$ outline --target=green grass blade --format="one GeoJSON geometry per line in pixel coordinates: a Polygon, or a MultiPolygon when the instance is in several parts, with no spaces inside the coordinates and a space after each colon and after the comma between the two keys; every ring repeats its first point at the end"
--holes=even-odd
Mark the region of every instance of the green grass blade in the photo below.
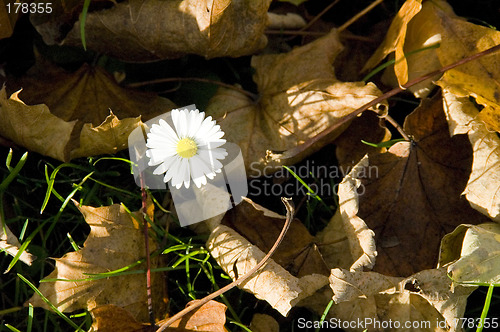
{"type": "Polygon", "coordinates": [[[74,240],[69,232],[68,231],[67,236],[68,238],[72,247],[75,251],[79,251],[80,249],[79,247],[74,240]]]}
{"type": "Polygon", "coordinates": [[[480,322],[476,330],[476,332],[482,332],[486,318],[488,314],[489,309],[495,285],[491,284],[490,284],[488,288],[484,306],[481,314],[480,321],[480,322]]]}
{"type": "MultiPolygon", "coordinates": [[[[320,319],[320,321],[319,326],[321,326],[327,315],[329,311],[332,306],[334,301],[332,300],[330,300],[330,301],[327,305],[320,319]]],[[[315,332],[319,332],[321,328],[319,327],[318,328],[316,328],[315,332]]]]}
{"type": "Polygon", "coordinates": [[[80,33],[83,47],[85,51],[87,50],[86,46],[85,31],[85,24],[89,7],[90,5],[91,0],[85,0],[83,6],[82,11],[79,18],[80,20],[80,33]]]}
{"type": "Polygon", "coordinates": [[[360,141],[363,143],[369,146],[377,148],[386,148],[390,147],[396,143],[398,142],[405,141],[405,140],[401,138],[399,139],[395,139],[383,142],[377,143],[372,143],[362,140],[360,141]]]}
{"type": "Polygon", "coordinates": [[[9,324],[6,323],[4,326],[8,328],[10,330],[14,332],[21,332],[21,331],[14,327],[9,324]]]}
{"type": "MultiPolygon", "coordinates": [[[[25,152],[19,161],[14,168],[10,168],[10,161],[12,157],[6,159],[10,160],[6,163],[9,169],[10,173],[0,184],[0,192],[4,192],[9,184],[11,183],[20,171],[24,165],[27,159],[28,153],[29,152],[25,152]]],[[[11,154],[11,152],[8,153],[11,154]]]]}
{"type": "Polygon", "coordinates": [[[321,199],[321,197],[316,194],[300,177],[288,167],[286,166],[281,166],[284,168],[294,177],[309,191],[310,196],[311,196],[320,202],[329,212],[333,214],[333,212],[329,206],[321,199]]]}
{"type": "Polygon", "coordinates": [[[21,255],[26,249],[31,242],[34,237],[41,229],[49,219],[40,224],[31,234],[30,234],[26,240],[21,246],[19,250],[10,263],[7,269],[4,273],[8,272],[12,269],[19,259],[21,255]]]}
{"type": "Polygon", "coordinates": [[[34,313],[34,309],[32,304],[30,303],[29,302],[28,313],[27,328],[27,332],[31,332],[32,330],[33,319],[34,313]]]}
{"type": "Polygon", "coordinates": [[[50,196],[54,191],[53,189],[54,185],[55,179],[58,173],[62,168],[71,167],[86,171],[88,171],[87,169],[81,166],[74,164],[68,163],[64,163],[56,167],[52,173],[49,178],[48,174],[47,165],[45,168],[45,172],[46,180],[48,185],[45,197],[42,206],[40,210],[40,214],[42,214],[48,203],[50,196]]]}
{"type": "Polygon", "coordinates": [[[47,299],[32,283],[20,274],[18,272],[17,276],[29,286],[34,292],[38,294],[43,301],[57,314],[76,330],[80,332],[85,332],[69,318],[64,314],[47,299]]]}

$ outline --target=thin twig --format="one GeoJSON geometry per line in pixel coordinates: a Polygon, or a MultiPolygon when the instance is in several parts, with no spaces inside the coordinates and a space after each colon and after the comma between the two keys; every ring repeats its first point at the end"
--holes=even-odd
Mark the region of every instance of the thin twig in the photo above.
{"type": "Polygon", "coordinates": [[[144,86],[149,85],[172,82],[193,81],[207,83],[216,85],[220,86],[237,91],[255,100],[257,97],[256,95],[248,91],[230,84],[224,83],[219,81],[202,78],[192,77],[174,77],[172,78],[164,78],[147,81],[141,82],[131,83],[127,85],[128,87],[135,88],[144,86]]]}
{"type": "Polygon", "coordinates": [[[436,75],[441,74],[449,70],[500,50],[500,44],[483,51],[475,54],[451,64],[414,79],[401,86],[393,89],[376,98],[360,107],[353,112],[342,118],[341,120],[330,127],[324,130],[314,137],[302,144],[289,150],[284,153],[279,155],[279,159],[283,160],[291,158],[319,141],[323,139],[343,125],[357,117],[357,116],[371,107],[407,89],[412,86],[431,78],[436,75]]]}
{"type": "Polygon", "coordinates": [[[159,327],[155,332],[159,332],[163,331],[174,322],[195,309],[226,292],[234,287],[239,285],[263,267],[274,253],[282,241],[293,219],[294,213],[294,208],[290,198],[285,198],[281,197],[282,201],[285,206],[287,212],[286,215],[286,220],[282,230],[276,241],[266,256],[255,266],[249,271],[239,278],[226,286],[211,294],[191,305],[174,315],[159,327]]]}
{"type": "Polygon", "coordinates": [[[375,1],[360,12],[350,19],[340,27],[338,29],[339,33],[340,32],[344,30],[353,23],[370,11],[376,6],[384,1],[385,0],[377,0],[375,1]]]}
{"type": "Polygon", "coordinates": [[[150,256],[149,245],[149,240],[147,214],[147,196],[143,174],[141,172],[140,177],[141,188],[142,204],[143,224],[144,236],[145,240],[146,260],[146,281],[147,299],[147,303],[150,322],[151,326],[154,326],[155,322],[154,311],[153,309],[152,298],[151,268],[150,256]]]}
{"type": "Polygon", "coordinates": [[[404,130],[391,116],[387,114],[387,115],[383,117],[386,120],[394,127],[396,128],[401,135],[406,141],[410,141],[411,140],[404,130]]]}

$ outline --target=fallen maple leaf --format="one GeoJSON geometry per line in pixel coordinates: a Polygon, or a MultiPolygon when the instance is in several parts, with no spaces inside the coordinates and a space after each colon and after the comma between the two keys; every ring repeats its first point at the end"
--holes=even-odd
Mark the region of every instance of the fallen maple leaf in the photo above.
{"type": "Polygon", "coordinates": [[[376,255],[375,271],[391,276],[408,276],[424,269],[436,267],[441,238],[461,223],[479,223],[487,221],[485,217],[470,207],[467,201],[460,197],[471,169],[471,148],[466,138],[459,135],[450,138],[442,106],[441,94],[430,100],[425,100],[405,121],[404,128],[407,134],[413,136],[413,142],[397,142],[387,152],[366,157],[352,170],[339,187],[340,208],[346,227],[351,227],[355,230],[360,229],[373,230],[375,234],[376,252],[373,247],[373,239],[369,237],[350,240],[352,249],[358,247],[358,254],[352,250],[354,258],[363,260],[361,266],[371,266],[376,255]]]}
{"type": "MultiPolygon", "coordinates": [[[[138,212],[134,213],[134,217],[130,216],[123,206],[116,204],[109,206],[97,208],[85,206],[77,206],[91,228],[90,233],[81,250],[65,254],[62,258],[56,258],[55,270],[44,279],[58,279],[57,281],[41,282],[39,289],[45,297],[61,311],[69,312],[80,309],[90,310],[102,305],[112,304],[123,308],[130,312],[134,318],[140,321],[148,321],[146,279],[144,274],[137,274],[97,278],[90,275],[112,271],[135,263],[145,256],[144,237],[141,224],[142,214],[138,212]]],[[[163,305],[163,281],[160,274],[152,274],[154,293],[155,309],[161,312],[163,305]]],[[[49,309],[48,305],[36,294],[26,302],[35,306],[49,309]]],[[[152,240],[148,246],[152,252],[157,247],[152,240]]]]}
{"type": "MultiPolygon", "coordinates": [[[[267,22],[267,11],[271,2],[270,0],[248,1],[217,0],[213,1],[183,0],[170,1],[154,0],[131,0],[116,4],[111,8],[88,13],[85,23],[86,44],[88,48],[98,52],[108,54],[126,61],[151,61],[179,57],[185,54],[196,54],[209,58],[228,56],[236,57],[250,54],[264,47],[267,42],[264,32],[267,22]]],[[[42,35],[46,43],[53,44],[63,39],[57,25],[41,24],[34,25],[42,35]]],[[[82,46],[79,20],[61,43],[65,45],[82,46]]]]}
{"type": "Polygon", "coordinates": [[[248,176],[257,176],[274,171],[282,164],[293,164],[327,144],[342,132],[347,126],[341,127],[329,137],[310,148],[306,149],[286,160],[277,160],[270,157],[273,152],[282,152],[295,148],[337,122],[343,117],[359,107],[381,95],[381,93],[373,83],[353,82],[340,82],[335,77],[332,62],[342,49],[336,30],[313,42],[285,54],[256,56],[252,58],[252,65],[256,71],[254,79],[261,93],[257,103],[243,93],[222,87],[211,100],[206,110],[208,114],[218,119],[228,141],[238,144],[241,148],[248,176]]]}
{"type": "MultiPolygon", "coordinates": [[[[226,306],[216,301],[210,301],[171,324],[165,331],[174,332],[204,331],[215,332],[226,332],[224,325],[226,320],[225,317],[226,306]]],[[[113,305],[105,305],[94,308],[91,312],[93,319],[93,323],[90,332],[144,332],[151,331],[151,324],[140,323],[126,310],[120,307],[113,305]]],[[[188,302],[188,306],[199,300],[188,302]]],[[[163,321],[159,321],[156,325],[161,325],[163,321]]]]}
{"type": "Polygon", "coordinates": [[[10,91],[23,88],[7,99],[5,89],[0,94],[0,116],[2,120],[0,126],[0,134],[29,149],[62,161],[68,161],[74,158],[116,152],[127,147],[128,135],[145,120],[172,109],[175,105],[167,99],[151,94],[122,88],[101,68],[84,65],[74,73],[69,73],[39,58],[37,64],[21,79],[9,78],[7,85],[10,91]]]}
{"type": "Polygon", "coordinates": [[[444,108],[450,128],[451,135],[467,133],[473,149],[473,158],[472,171],[469,177],[467,185],[464,191],[465,196],[470,203],[472,207],[500,223],[500,140],[496,133],[488,130],[483,122],[477,118],[479,111],[473,103],[466,97],[458,97],[446,90],[443,90],[443,98],[444,108]]]}

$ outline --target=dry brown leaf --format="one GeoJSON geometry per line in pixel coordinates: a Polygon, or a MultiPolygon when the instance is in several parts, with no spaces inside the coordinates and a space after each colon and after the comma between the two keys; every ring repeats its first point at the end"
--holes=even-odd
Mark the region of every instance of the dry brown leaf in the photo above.
{"type": "Polygon", "coordinates": [[[38,58],[38,63],[21,79],[8,79],[8,90],[23,88],[22,92],[17,92],[7,101],[5,91],[0,98],[1,105],[0,114],[2,121],[0,125],[0,134],[33,151],[64,161],[79,157],[116,152],[127,147],[128,135],[145,120],[172,109],[175,105],[167,99],[159,97],[153,94],[125,89],[117,85],[113,78],[101,68],[84,65],[74,73],[69,73],[38,58]]]}
{"type": "MultiPolygon", "coordinates": [[[[88,48],[98,52],[108,54],[126,61],[151,61],[179,57],[185,54],[196,54],[209,58],[226,56],[237,57],[250,54],[264,47],[267,42],[264,32],[267,22],[267,13],[271,0],[247,1],[215,0],[177,0],[173,1],[151,0],[130,0],[125,2],[121,2],[109,9],[95,11],[88,14],[85,24],[86,44],[88,48]]],[[[80,30],[80,22],[76,22],[61,44],[81,47],[80,30]]],[[[36,27],[43,36],[46,43],[52,44],[61,40],[60,33],[50,26],[42,25],[36,27]]]]}
{"type": "Polygon", "coordinates": [[[496,221],[500,223],[500,140],[496,133],[489,131],[481,120],[477,118],[479,111],[471,101],[466,97],[458,97],[446,90],[443,90],[443,98],[444,108],[450,127],[450,131],[451,135],[467,133],[473,149],[473,158],[472,171],[468,180],[467,186],[464,190],[464,194],[472,207],[496,221]]]}
{"type": "MultiPolygon", "coordinates": [[[[224,325],[226,320],[225,315],[226,306],[218,302],[211,300],[197,309],[171,324],[166,330],[172,332],[206,331],[213,332],[226,332],[224,325]]],[[[120,307],[113,305],[105,305],[94,308],[91,312],[93,319],[93,323],[89,332],[144,332],[151,331],[150,325],[138,322],[128,311],[120,307]]],[[[188,306],[198,301],[188,302],[188,306]]],[[[165,321],[161,321],[156,324],[160,325],[165,321]]]]}
{"type": "MultiPolygon", "coordinates": [[[[387,153],[372,155],[360,162],[339,187],[339,200],[353,206],[351,213],[344,213],[341,205],[342,215],[347,226],[352,223],[354,229],[367,227],[375,232],[376,247],[377,255],[374,270],[386,275],[399,276],[408,276],[424,269],[432,268],[436,266],[441,238],[461,223],[480,223],[488,220],[476,211],[461,196],[471,169],[471,147],[466,137],[458,135],[450,138],[442,106],[441,96],[438,95],[431,100],[425,100],[422,105],[407,117],[404,126],[405,132],[413,137],[414,142],[400,142],[392,146],[387,153]]],[[[353,246],[362,245],[361,239],[353,242],[353,246]]],[[[371,249],[371,238],[368,245],[371,249]]]]}
{"type": "MultiPolygon", "coordinates": [[[[233,209],[227,212],[221,223],[230,227],[248,240],[254,245],[264,252],[268,252],[276,241],[283,227],[286,218],[271,211],[255,203],[251,200],[243,197],[243,201],[233,209]]],[[[293,275],[299,278],[306,275],[317,274],[329,275],[329,271],[316,244],[314,242],[314,238],[303,224],[296,218],[291,224],[285,237],[273,256],[273,260],[287,270],[293,275]]]]}
{"type": "Polygon", "coordinates": [[[61,160],[65,160],[69,159],[69,152],[67,148],[70,144],[71,135],[76,125],[76,121],[68,122],[57,117],[52,114],[47,106],[42,104],[29,106],[19,99],[19,91],[13,94],[8,99],[5,87],[0,90],[0,135],[10,139],[30,150],[61,160]],[[51,140],[46,140],[48,136],[51,140]]]}
{"type": "Polygon", "coordinates": [[[254,78],[260,92],[259,102],[254,101],[241,92],[222,88],[211,100],[207,108],[207,113],[218,119],[228,141],[238,144],[241,148],[248,176],[262,175],[263,170],[269,173],[276,170],[276,166],[292,164],[319,149],[340,134],[345,127],[340,128],[325,140],[285,160],[277,160],[270,158],[270,152],[282,152],[295,148],[337,122],[344,116],[382,94],[373,83],[353,82],[341,82],[336,79],[332,65],[334,59],[342,49],[337,33],[335,29],[327,35],[315,41],[284,54],[256,56],[252,58],[252,65],[256,71],[254,78]]]}
{"type": "MultiPolygon", "coordinates": [[[[90,310],[101,305],[113,304],[122,307],[131,313],[134,318],[140,321],[148,321],[146,283],[145,274],[138,274],[110,277],[93,280],[81,280],[91,278],[88,274],[103,273],[122,268],[136,262],[145,256],[144,237],[142,229],[142,214],[138,212],[134,213],[134,219],[127,213],[123,206],[117,204],[109,206],[96,208],[86,206],[77,206],[91,228],[90,233],[81,250],[65,254],[62,258],[56,258],[56,268],[44,279],[64,279],[77,281],[68,281],[60,280],[41,283],[39,289],[49,301],[62,311],[69,312],[80,309],[90,310]]],[[[162,310],[163,282],[160,274],[156,273],[152,275],[156,306],[156,310],[162,310]]],[[[48,309],[47,304],[36,294],[27,302],[36,306],[48,309]]],[[[155,250],[156,244],[151,240],[149,247],[151,251],[155,250]]]]}
{"type": "Polygon", "coordinates": [[[369,330],[400,331],[409,322],[429,322],[430,326],[421,325],[411,331],[454,331],[461,330],[459,318],[463,317],[468,295],[476,288],[459,286],[452,288],[452,282],[448,277],[445,269],[424,270],[407,278],[390,277],[374,272],[351,272],[341,269],[333,269],[330,278],[331,286],[334,293],[333,298],[336,304],[331,309],[332,316],[343,321],[348,321],[355,317],[363,321],[367,318],[381,322],[394,322],[392,327],[384,329],[366,326],[369,330]]]}
{"type": "Polygon", "coordinates": [[[447,267],[447,271],[453,281],[457,283],[496,284],[500,283],[500,225],[495,223],[487,223],[479,225],[461,225],[443,239],[441,247],[440,261],[440,265],[447,267]]]}
{"type": "MultiPolygon", "coordinates": [[[[271,258],[267,264],[253,276],[244,281],[239,287],[254,294],[258,299],[265,300],[275,309],[283,315],[286,316],[292,307],[302,299],[309,296],[328,283],[326,276],[315,274],[305,276],[299,279],[293,276],[271,258]]],[[[240,277],[253,268],[266,255],[257,246],[253,245],[247,240],[231,228],[223,225],[219,225],[212,232],[207,242],[207,247],[213,257],[221,267],[233,280],[237,277],[235,271],[240,277]]]]}
{"type": "Polygon", "coordinates": [[[368,158],[365,156],[359,163],[355,165],[349,173],[345,176],[338,189],[339,205],[339,209],[344,228],[344,231],[348,241],[351,257],[353,260],[350,270],[354,271],[366,269],[372,269],[375,264],[375,259],[377,255],[375,237],[374,231],[368,227],[366,223],[358,215],[360,202],[356,198],[361,190],[365,191],[361,181],[356,176],[363,173],[368,169],[370,172],[368,158]]]}

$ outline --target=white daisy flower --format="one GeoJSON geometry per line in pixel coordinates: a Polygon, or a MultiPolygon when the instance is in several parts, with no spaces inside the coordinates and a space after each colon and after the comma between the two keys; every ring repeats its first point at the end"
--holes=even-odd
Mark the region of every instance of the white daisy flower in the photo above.
{"type": "Polygon", "coordinates": [[[189,189],[191,178],[198,189],[207,183],[207,178],[212,179],[220,172],[223,166],[220,161],[227,156],[226,150],[220,147],[227,141],[221,138],[224,134],[211,116],[205,118],[205,113],[198,110],[173,109],[171,113],[174,129],[162,118],[158,124],[153,124],[151,129],[147,136],[147,147],[146,156],[150,158],[149,166],[159,165],[152,173],[157,174],[165,173],[164,180],[166,184],[169,180],[178,189],[183,185],[189,189]]]}

